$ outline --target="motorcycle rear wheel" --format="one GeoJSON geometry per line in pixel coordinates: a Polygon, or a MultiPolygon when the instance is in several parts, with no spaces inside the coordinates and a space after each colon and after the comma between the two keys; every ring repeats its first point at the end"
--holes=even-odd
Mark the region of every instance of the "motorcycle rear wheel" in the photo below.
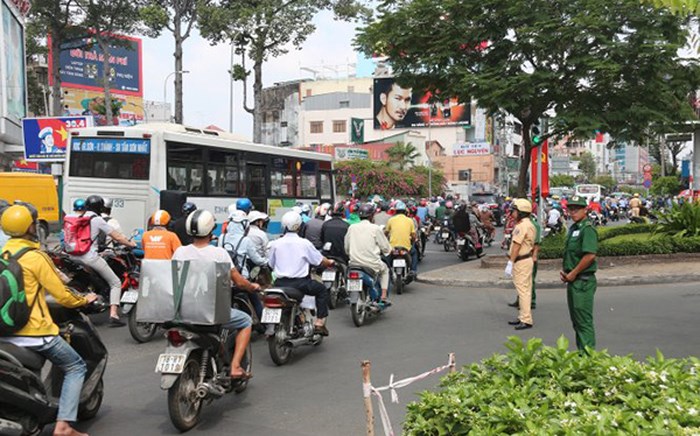
{"type": "Polygon", "coordinates": [[[182,432],[190,430],[199,422],[202,405],[202,400],[197,398],[196,391],[199,375],[199,369],[200,363],[197,353],[193,353],[188,356],[182,372],[173,385],[168,391],[168,408],[171,421],[176,428],[182,432]]]}
{"type": "Polygon", "coordinates": [[[330,296],[329,297],[329,301],[328,303],[329,309],[335,309],[338,305],[339,295],[339,291],[336,285],[334,283],[330,288],[329,292],[330,296]]]}
{"type": "Polygon", "coordinates": [[[91,419],[95,417],[99,411],[103,400],[104,394],[104,387],[103,380],[101,379],[91,397],[87,400],[85,404],[80,404],[78,412],[78,420],[82,421],[86,421],[91,419]]]}
{"type": "Polygon", "coordinates": [[[403,293],[404,284],[403,279],[403,277],[396,276],[398,277],[395,278],[394,289],[395,293],[399,295],[403,293]]]}
{"type": "Polygon", "coordinates": [[[140,343],[146,343],[153,339],[158,329],[158,325],[154,323],[147,323],[137,322],[136,317],[137,306],[134,306],[128,315],[128,323],[129,331],[133,339],[140,343]]]}
{"type": "Polygon", "coordinates": [[[364,305],[366,299],[363,291],[358,299],[358,303],[351,303],[351,314],[353,322],[357,328],[363,326],[366,319],[366,316],[365,305],[364,305]],[[359,304],[361,301],[363,304],[359,304]]]}
{"type": "Polygon", "coordinates": [[[271,358],[276,365],[281,366],[285,364],[290,360],[292,352],[292,347],[286,344],[287,334],[289,330],[289,324],[290,322],[288,314],[283,314],[280,324],[276,326],[274,335],[268,339],[269,350],[271,358]]]}

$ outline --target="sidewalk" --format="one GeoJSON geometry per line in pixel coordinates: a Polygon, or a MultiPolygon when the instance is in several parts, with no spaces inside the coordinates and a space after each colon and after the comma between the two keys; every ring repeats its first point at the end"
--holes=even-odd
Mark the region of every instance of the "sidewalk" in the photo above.
{"type": "MultiPolygon", "coordinates": [[[[700,260],[681,261],[668,258],[660,259],[650,259],[645,257],[638,263],[632,263],[629,259],[621,265],[614,265],[600,268],[596,275],[599,287],[656,284],[666,284],[688,282],[700,282],[700,260]]],[[[504,256],[486,256],[483,263],[479,260],[474,260],[420,274],[419,268],[419,276],[417,281],[437,285],[471,288],[513,288],[512,280],[504,277],[504,269],[506,261],[504,256]]],[[[543,268],[539,268],[537,279],[537,289],[554,288],[565,288],[559,277],[559,269],[551,261],[543,268]]]]}

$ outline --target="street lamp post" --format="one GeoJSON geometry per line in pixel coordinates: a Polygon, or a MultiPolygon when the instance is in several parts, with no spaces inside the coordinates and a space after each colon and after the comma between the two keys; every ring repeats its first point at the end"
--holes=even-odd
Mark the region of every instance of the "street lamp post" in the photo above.
{"type": "MultiPolygon", "coordinates": [[[[181,70],[179,71],[174,71],[168,74],[165,79],[164,82],[164,86],[163,101],[166,105],[167,107],[167,82],[170,77],[176,74],[186,74],[190,72],[189,70],[181,70]]],[[[173,119],[170,113],[168,110],[169,114],[169,119],[173,119]]]]}

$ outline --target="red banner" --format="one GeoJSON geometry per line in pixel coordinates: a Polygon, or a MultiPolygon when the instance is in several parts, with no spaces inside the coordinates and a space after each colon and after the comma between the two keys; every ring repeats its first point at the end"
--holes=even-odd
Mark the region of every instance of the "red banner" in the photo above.
{"type": "MultiPolygon", "coordinates": [[[[541,147],[542,159],[542,183],[543,187],[542,191],[542,195],[545,199],[549,194],[549,170],[548,147],[548,141],[545,140],[541,147]]],[[[531,150],[531,195],[534,200],[536,197],[536,192],[538,184],[538,172],[537,151],[541,148],[536,147],[531,150]]]]}

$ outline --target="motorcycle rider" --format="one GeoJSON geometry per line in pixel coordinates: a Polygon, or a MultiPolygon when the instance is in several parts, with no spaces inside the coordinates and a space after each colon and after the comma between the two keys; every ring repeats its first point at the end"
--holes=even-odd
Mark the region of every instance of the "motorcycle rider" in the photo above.
{"type": "Polygon", "coordinates": [[[269,262],[277,278],[275,285],[281,287],[292,287],[308,295],[314,296],[316,301],[317,316],[314,327],[314,332],[323,336],[328,336],[329,332],[325,325],[328,314],[328,308],[329,292],[323,284],[311,279],[309,275],[309,267],[314,266],[330,267],[334,265],[334,261],[327,259],[317,251],[309,241],[300,237],[297,232],[301,229],[302,219],[300,215],[292,210],[283,215],[282,223],[285,235],[271,243],[269,262]]]}
{"type": "MultiPolygon", "coordinates": [[[[265,231],[267,223],[269,222],[269,218],[267,214],[254,210],[248,214],[248,224],[249,222],[248,237],[251,243],[258,255],[258,258],[268,259],[268,249],[269,239],[265,231]]],[[[259,267],[267,263],[267,262],[263,264],[257,264],[259,267]]]]}
{"type": "Polygon", "coordinates": [[[379,203],[379,207],[380,211],[375,214],[373,221],[376,225],[382,226],[386,226],[387,222],[391,217],[388,212],[389,208],[389,203],[385,201],[379,203]]]}
{"type": "Polygon", "coordinates": [[[419,205],[417,208],[416,214],[420,220],[421,223],[426,223],[426,221],[428,217],[428,206],[427,199],[423,198],[419,201],[419,205]]]}
{"type": "Polygon", "coordinates": [[[171,259],[173,254],[181,245],[180,240],[174,232],[167,230],[167,227],[171,219],[170,214],[164,210],[157,210],[151,217],[150,222],[153,228],[143,234],[142,245],[145,259],[156,259],[167,260],[171,259]]]}
{"type": "Polygon", "coordinates": [[[186,228],[186,221],[190,214],[197,210],[197,206],[193,203],[189,202],[185,202],[182,206],[181,210],[182,214],[179,218],[172,222],[172,226],[171,230],[178,236],[182,245],[187,245],[191,244],[193,240],[191,236],[188,235],[186,228]]]}
{"type": "Polygon", "coordinates": [[[91,217],[90,226],[92,245],[89,251],[85,254],[79,256],[71,255],[71,258],[80,263],[89,267],[103,278],[108,284],[110,288],[110,327],[120,327],[126,324],[120,320],[118,310],[120,304],[121,290],[121,281],[110,267],[104,258],[98,255],[97,251],[99,234],[103,234],[110,237],[117,242],[127,247],[134,248],[138,245],[129,240],[122,234],[114,229],[105,222],[103,218],[99,215],[104,208],[104,201],[101,196],[91,195],[85,201],[77,200],[74,203],[74,212],[73,216],[87,216],[91,217]]]}
{"type": "MultiPolygon", "coordinates": [[[[104,197],[104,208],[100,214],[103,219],[115,230],[120,233],[123,233],[121,226],[117,219],[112,216],[113,199],[104,197]]],[[[101,246],[107,245],[113,240],[108,236],[100,235],[100,239],[99,242],[101,246]]]]}
{"type": "Polygon", "coordinates": [[[379,273],[379,282],[381,289],[381,301],[386,308],[392,303],[387,299],[389,284],[389,270],[385,262],[383,261],[382,256],[388,256],[391,251],[391,245],[379,226],[372,222],[375,210],[375,205],[368,203],[361,206],[359,212],[361,222],[349,228],[345,237],[344,245],[349,258],[349,267],[358,266],[366,268],[379,273]]]}
{"type": "Polygon", "coordinates": [[[408,210],[404,201],[398,200],[394,208],[396,213],[388,222],[384,230],[385,234],[389,236],[390,243],[393,248],[401,247],[410,250],[411,260],[411,274],[414,280],[417,276],[418,257],[416,248],[414,243],[416,239],[417,234],[414,221],[406,215],[408,210]]]}
{"type": "Polygon", "coordinates": [[[309,204],[304,203],[300,206],[301,208],[301,215],[304,225],[308,224],[308,222],[312,219],[311,214],[311,208],[309,204]]]}
{"type": "Polygon", "coordinates": [[[547,225],[551,230],[553,234],[561,230],[564,224],[561,221],[561,213],[558,209],[558,207],[551,207],[548,213],[547,220],[547,225]]]}
{"type": "MultiPolygon", "coordinates": [[[[467,211],[467,207],[465,203],[461,202],[458,206],[452,218],[452,228],[456,234],[462,233],[467,234],[468,232],[471,236],[471,225],[468,212],[467,211]]],[[[475,238],[475,245],[477,241],[475,238]]]]}
{"type": "Polygon", "coordinates": [[[491,240],[495,239],[496,233],[496,229],[493,224],[494,216],[492,212],[488,206],[484,204],[479,206],[479,213],[478,217],[481,222],[483,226],[485,231],[490,235],[491,240]]]}
{"type": "Polygon", "coordinates": [[[325,203],[317,207],[315,217],[307,222],[303,229],[303,233],[299,233],[302,237],[309,240],[318,250],[322,249],[323,244],[321,238],[322,229],[330,204],[325,203]]]}
{"type": "MultiPolygon", "coordinates": [[[[213,231],[216,226],[215,218],[209,211],[198,209],[189,215],[186,224],[187,231],[193,238],[193,244],[182,246],[175,251],[172,259],[180,261],[193,260],[207,260],[230,265],[231,280],[236,287],[252,294],[260,291],[260,286],[249,282],[239,273],[227,251],[220,247],[210,245],[213,235],[213,231]]],[[[240,364],[250,340],[252,320],[249,315],[237,309],[231,309],[231,317],[229,322],[221,326],[232,331],[236,331],[234,351],[231,363],[230,376],[234,379],[246,379],[252,376],[243,369],[240,364]]]]}
{"type": "Polygon", "coordinates": [[[343,219],[345,212],[345,208],[343,202],[337,202],[331,212],[331,219],[325,222],[322,227],[321,238],[323,248],[330,242],[330,250],[324,250],[324,254],[330,257],[341,259],[347,264],[349,259],[344,245],[345,237],[349,228],[349,224],[343,219]]]}
{"type": "Polygon", "coordinates": [[[59,334],[59,328],[52,319],[45,298],[46,291],[61,305],[70,308],[79,307],[90,303],[98,298],[93,292],[84,297],[73,294],[62,282],[50,258],[40,250],[36,231],[37,211],[30,205],[14,205],[5,210],[1,217],[2,228],[11,238],[5,245],[3,249],[14,255],[23,250],[28,250],[19,260],[23,273],[26,296],[30,309],[30,317],[28,323],[11,337],[4,337],[0,339],[33,350],[43,356],[64,372],[64,377],[61,389],[56,425],[53,432],[53,436],[88,436],[70,427],[71,423],[76,421],[80,399],[80,394],[87,368],[83,359],[59,334]]]}

